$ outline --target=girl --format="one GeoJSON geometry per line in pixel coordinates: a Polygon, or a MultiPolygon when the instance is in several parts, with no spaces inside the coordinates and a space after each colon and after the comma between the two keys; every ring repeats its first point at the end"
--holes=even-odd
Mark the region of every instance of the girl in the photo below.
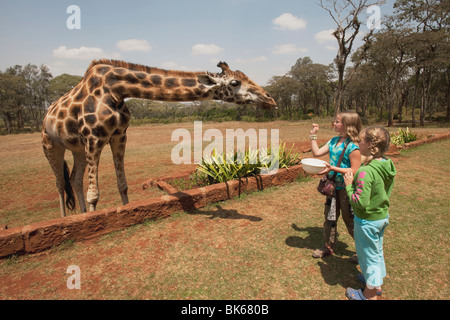
{"type": "MultiPolygon", "coordinates": [[[[327,174],[331,178],[336,171],[336,194],[334,198],[330,197],[326,200],[324,213],[325,217],[324,225],[324,245],[322,249],[318,249],[313,252],[313,258],[320,258],[333,254],[333,248],[336,242],[337,236],[337,221],[341,213],[349,233],[353,238],[353,217],[350,208],[344,184],[343,175],[348,172],[356,172],[360,166],[361,162],[361,154],[356,143],[359,142],[359,135],[362,125],[361,120],[357,113],[349,112],[344,112],[337,115],[333,123],[334,130],[339,134],[330,140],[323,147],[319,148],[317,142],[317,133],[320,127],[314,123],[310,134],[312,153],[315,158],[330,153],[330,163],[320,174],[327,174]],[[340,156],[345,147],[345,152],[340,167],[336,167],[340,156]]],[[[357,262],[356,257],[352,257],[352,262],[357,262]]]]}
{"type": "Polygon", "coordinates": [[[377,291],[380,292],[383,279],[386,275],[385,263],[383,253],[383,237],[385,229],[389,222],[388,217],[389,199],[394,183],[394,179],[396,172],[393,162],[384,156],[390,145],[390,136],[387,130],[381,127],[374,126],[364,129],[361,133],[360,150],[362,155],[367,157],[363,165],[357,172],[355,182],[351,172],[345,174],[346,191],[355,214],[354,220],[355,244],[359,262],[366,285],[364,291],[350,288],[346,289],[346,296],[352,300],[377,299],[377,291]]]}

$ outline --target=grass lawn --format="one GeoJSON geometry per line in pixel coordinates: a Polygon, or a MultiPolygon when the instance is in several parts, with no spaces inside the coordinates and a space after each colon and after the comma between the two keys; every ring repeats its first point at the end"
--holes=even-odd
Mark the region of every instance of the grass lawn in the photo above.
{"type": "MultiPolygon", "coordinates": [[[[279,187],[275,187],[209,206],[189,213],[181,212],[163,220],[141,224],[91,240],[75,243],[69,242],[40,254],[11,258],[0,261],[0,299],[281,299],[345,299],[345,287],[359,287],[356,277],[359,268],[348,260],[355,251],[355,246],[342,221],[338,224],[339,240],[335,255],[318,260],[311,257],[312,251],[322,245],[322,217],[324,197],[316,191],[317,179],[307,178],[279,187]],[[81,271],[81,290],[67,290],[66,282],[70,275],[65,272],[70,265],[78,265],[81,271]]],[[[449,295],[449,247],[445,237],[450,227],[447,195],[443,191],[450,177],[445,169],[450,167],[450,139],[405,151],[393,159],[398,172],[391,201],[390,222],[385,234],[385,253],[388,275],[385,279],[383,299],[446,299],[449,295]]]]}

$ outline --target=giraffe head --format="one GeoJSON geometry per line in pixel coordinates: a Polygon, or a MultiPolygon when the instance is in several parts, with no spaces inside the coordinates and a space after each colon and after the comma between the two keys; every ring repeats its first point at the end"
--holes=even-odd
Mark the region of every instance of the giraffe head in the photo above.
{"type": "Polygon", "coordinates": [[[277,107],[276,103],[267,91],[255,83],[243,73],[239,70],[233,71],[229,68],[228,64],[224,62],[220,62],[217,66],[221,68],[222,72],[218,74],[213,74],[209,73],[205,74],[200,74],[197,76],[200,83],[202,84],[214,93],[214,99],[215,99],[238,104],[251,104],[259,106],[266,110],[276,109],[277,107]]]}

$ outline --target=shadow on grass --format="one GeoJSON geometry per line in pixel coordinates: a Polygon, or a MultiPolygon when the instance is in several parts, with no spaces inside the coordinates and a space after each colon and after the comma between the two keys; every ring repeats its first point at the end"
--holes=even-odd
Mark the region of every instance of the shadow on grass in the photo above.
{"type": "Polygon", "coordinates": [[[251,221],[262,221],[262,218],[254,216],[240,214],[237,210],[229,210],[223,209],[219,204],[214,206],[218,209],[215,211],[211,210],[207,211],[200,209],[195,209],[195,201],[193,197],[181,191],[170,195],[174,196],[179,198],[183,210],[189,214],[194,214],[211,215],[210,219],[218,218],[227,219],[247,219],[251,221]]]}
{"type": "Polygon", "coordinates": [[[292,224],[292,228],[296,231],[304,233],[305,231],[308,236],[291,236],[287,238],[285,242],[288,246],[303,249],[309,249],[311,252],[311,262],[317,262],[324,280],[329,285],[339,285],[345,288],[350,287],[359,288],[359,283],[356,278],[356,276],[359,272],[356,265],[350,261],[350,257],[356,252],[347,249],[348,245],[345,243],[338,241],[335,246],[335,254],[317,260],[312,257],[313,250],[323,247],[323,227],[313,227],[299,228],[296,224],[292,224]]]}
{"type": "Polygon", "coordinates": [[[259,217],[249,215],[245,215],[241,214],[236,210],[232,209],[223,209],[220,205],[216,205],[214,206],[218,209],[216,210],[200,210],[202,209],[191,210],[186,213],[191,214],[209,215],[210,217],[209,219],[221,218],[222,219],[247,219],[251,221],[262,221],[263,219],[259,217]]]}

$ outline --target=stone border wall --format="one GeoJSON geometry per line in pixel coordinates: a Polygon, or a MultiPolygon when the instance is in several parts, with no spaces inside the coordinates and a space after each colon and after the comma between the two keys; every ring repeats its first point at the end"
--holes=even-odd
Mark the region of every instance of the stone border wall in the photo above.
{"type": "MultiPolygon", "coordinates": [[[[78,214],[5,230],[0,230],[0,258],[4,258],[9,256],[40,252],[69,240],[76,241],[88,239],[126,228],[133,225],[142,223],[148,220],[155,220],[170,216],[173,212],[194,210],[205,206],[210,203],[230,199],[241,194],[265,189],[271,186],[280,185],[286,182],[295,181],[297,177],[306,175],[302,169],[301,164],[287,169],[279,169],[277,173],[273,175],[258,176],[245,178],[185,191],[179,191],[163,180],[157,180],[152,183],[170,193],[167,195],[133,202],[121,207],[100,210],[83,214],[78,214]]],[[[147,182],[143,187],[148,187],[147,182]]]]}
{"type": "Polygon", "coordinates": [[[402,149],[403,150],[404,150],[416,147],[426,143],[430,143],[448,139],[450,138],[450,132],[444,134],[427,136],[426,138],[415,141],[408,143],[406,143],[400,146],[397,146],[393,144],[390,145],[390,149],[388,154],[386,155],[398,155],[402,149]]]}
{"type": "MultiPolygon", "coordinates": [[[[168,183],[171,179],[180,178],[188,179],[189,173],[175,177],[170,177],[144,182],[143,189],[148,188],[152,185],[168,192],[168,195],[133,202],[121,207],[100,210],[83,214],[79,214],[0,231],[0,258],[4,258],[9,256],[40,252],[69,240],[77,241],[88,239],[119,230],[150,220],[155,220],[170,216],[172,212],[194,210],[205,206],[210,203],[230,199],[244,193],[251,192],[294,181],[300,176],[307,176],[300,164],[287,169],[279,169],[276,174],[246,178],[185,191],[180,191],[168,183]]],[[[406,144],[401,147],[391,146],[390,155],[399,154],[400,150],[412,148],[425,143],[429,143],[450,138],[450,132],[406,144]]]]}

